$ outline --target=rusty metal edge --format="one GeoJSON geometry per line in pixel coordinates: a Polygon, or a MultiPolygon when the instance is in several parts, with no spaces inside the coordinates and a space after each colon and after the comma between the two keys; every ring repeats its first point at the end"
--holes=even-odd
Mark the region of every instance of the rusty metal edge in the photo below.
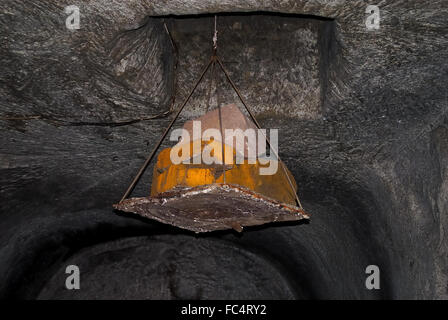
{"type": "Polygon", "coordinates": [[[164,201],[180,197],[187,197],[197,193],[207,192],[218,189],[218,188],[224,191],[231,190],[242,193],[256,200],[260,200],[271,205],[283,210],[298,214],[304,219],[310,219],[310,214],[298,207],[280,202],[242,186],[234,184],[223,184],[216,183],[194,187],[187,187],[179,189],[174,189],[164,192],[152,197],[139,197],[126,199],[112,206],[119,211],[121,206],[133,204],[136,200],[140,201],[144,199],[149,201],[153,200],[164,201]]]}

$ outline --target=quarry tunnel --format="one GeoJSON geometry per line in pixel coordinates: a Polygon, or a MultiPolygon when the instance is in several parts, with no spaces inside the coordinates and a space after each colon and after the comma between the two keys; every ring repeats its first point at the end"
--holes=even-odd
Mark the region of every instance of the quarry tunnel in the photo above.
{"type": "MultiPolygon", "coordinates": [[[[68,29],[66,23],[68,2],[6,0],[0,6],[0,84],[0,196],[0,297],[25,299],[448,299],[447,222],[448,205],[447,32],[447,5],[442,1],[386,1],[380,6],[381,22],[379,30],[366,30],[366,5],[364,1],[288,1],[257,4],[251,1],[113,1],[94,1],[80,5],[80,29],[68,29]],[[232,230],[198,234],[115,210],[111,206],[118,201],[210,57],[215,14],[218,22],[218,52],[263,128],[279,129],[279,154],[295,178],[304,209],[310,213],[310,221],[281,223],[245,228],[241,234],[232,230]],[[81,273],[81,290],[66,290],[66,266],[77,265],[81,273]],[[381,289],[366,289],[366,267],[376,265],[381,272],[381,289]]],[[[207,78],[181,114],[177,126],[204,113],[207,106],[207,78]]],[[[216,103],[240,103],[221,75],[217,77],[216,103]]],[[[152,166],[134,189],[134,195],[149,196],[152,166]]],[[[162,146],[173,146],[168,138],[162,146]]]]}

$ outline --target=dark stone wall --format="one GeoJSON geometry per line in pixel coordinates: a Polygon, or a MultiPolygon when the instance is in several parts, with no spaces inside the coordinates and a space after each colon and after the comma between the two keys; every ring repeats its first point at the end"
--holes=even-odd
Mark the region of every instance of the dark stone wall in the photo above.
{"type": "MultiPolygon", "coordinates": [[[[285,1],[276,3],[253,1],[93,1],[81,5],[81,30],[66,30],[64,7],[71,2],[5,0],[0,5],[0,296],[4,298],[267,298],[446,299],[448,279],[447,252],[448,175],[447,62],[448,7],[445,1],[385,1],[380,5],[381,25],[378,31],[365,30],[365,1],[285,1]],[[230,73],[265,128],[279,128],[279,153],[297,180],[303,205],[312,215],[310,223],[278,225],[248,229],[241,235],[230,232],[196,235],[153,222],[114,212],[110,204],[117,202],[172,116],[174,95],[176,109],[211,54],[212,13],[219,13],[219,51],[230,73]],[[76,262],[81,267],[81,290],[77,292],[63,290],[65,265],[76,262]],[[381,291],[365,290],[365,267],[371,263],[381,267],[381,291]],[[165,21],[177,46],[177,55],[164,28],[165,21]]],[[[183,115],[182,121],[204,112],[207,78],[183,115]]],[[[149,195],[150,167],[133,195],[149,195]]],[[[220,77],[219,103],[236,102],[220,77]]]]}

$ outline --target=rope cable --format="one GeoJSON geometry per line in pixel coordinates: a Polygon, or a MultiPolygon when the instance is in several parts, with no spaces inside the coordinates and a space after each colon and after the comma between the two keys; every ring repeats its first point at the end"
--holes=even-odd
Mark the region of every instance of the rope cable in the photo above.
{"type": "MultiPolygon", "coordinates": [[[[249,114],[251,118],[258,128],[261,129],[261,127],[253,114],[247,105],[241,94],[237,88],[235,84],[230,77],[227,71],[224,67],[220,59],[216,56],[216,60],[227,79],[239,98],[246,110],[249,114]]],[[[281,160],[276,150],[272,147],[268,138],[263,131],[261,131],[271,150],[273,151],[281,166],[282,167],[288,181],[288,183],[291,189],[300,208],[303,209],[299,198],[287,171],[285,166],[281,160]]]]}

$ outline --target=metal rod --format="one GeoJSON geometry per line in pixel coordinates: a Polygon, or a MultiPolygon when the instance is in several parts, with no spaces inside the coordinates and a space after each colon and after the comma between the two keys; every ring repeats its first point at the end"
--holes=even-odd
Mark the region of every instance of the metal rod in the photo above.
{"type": "Polygon", "coordinates": [[[191,97],[207,71],[214,60],[212,57],[207,65],[196,82],[193,88],[190,93],[186,98],[173,119],[159,140],[157,144],[140,169],[121,199],[120,202],[124,201],[129,195],[132,191],[149,164],[166,136],[174,123],[185,106],[188,102],[191,97]]]}
{"type": "Polygon", "coordinates": [[[217,15],[215,15],[214,20],[214,29],[213,44],[213,48],[216,52],[217,48],[218,33],[217,28],[217,15]]]}
{"type": "Polygon", "coordinates": [[[206,112],[208,112],[210,107],[211,96],[211,92],[214,80],[215,80],[215,67],[216,63],[214,62],[213,61],[212,68],[210,74],[210,81],[207,94],[206,101],[206,112]]]}
{"type": "MultiPolygon", "coordinates": [[[[226,174],[225,153],[225,138],[223,129],[222,112],[222,111],[220,103],[218,89],[217,81],[215,78],[216,88],[216,98],[218,107],[219,121],[220,130],[221,136],[221,143],[222,161],[223,181],[224,185],[226,182],[226,174]]],[[[217,58],[215,55],[215,59],[217,58]]],[[[215,61],[214,64],[216,63],[215,61]]]]}
{"type": "MultiPolygon", "coordinates": [[[[216,57],[216,59],[227,79],[238,96],[247,111],[258,128],[261,129],[261,127],[255,117],[251,111],[248,107],[239,91],[227,72],[222,63],[218,57],[216,57]]],[[[300,208],[303,209],[299,198],[295,190],[292,182],[286,170],[286,168],[280,158],[275,148],[272,148],[270,142],[268,138],[264,133],[265,132],[261,131],[265,138],[270,148],[274,153],[283,169],[289,184],[297,202],[300,208]]]]}

